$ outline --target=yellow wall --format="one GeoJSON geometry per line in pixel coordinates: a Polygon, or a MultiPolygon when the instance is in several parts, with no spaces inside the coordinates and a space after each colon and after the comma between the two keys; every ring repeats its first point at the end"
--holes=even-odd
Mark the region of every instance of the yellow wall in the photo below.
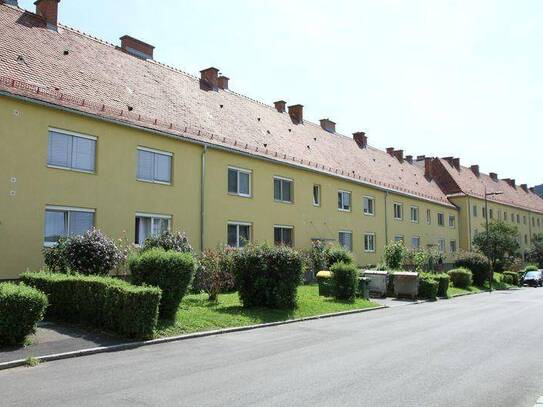
{"type": "MultiPolygon", "coordinates": [[[[9,98],[0,97],[0,172],[3,176],[0,190],[0,278],[14,278],[27,268],[34,269],[42,266],[45,206],[54,205],[95,209],[95,226],[111,236],[134,241],[134,222],[136,212],[172,215],[172,229],[185,231],[196,250],[200,250],[200,188],[202,147],[155,134],[9,98]],[[97,137],[96,175],[47,167],[48,127],[54,127],[97,137]],[[138,145],[173,153],[173,167],[172,186],[136,181],[136,158],[138,145]]],[[[294,242],[296,247],[309,247],[313,238],[324,238],[337,241],[339,230],[351,230],[353,234],[353,250],[358,264],[376,264],[381,260],[385,243],[385,192],[329,176],[250,157],[210,148],[206,154],[205,225],[205,247],[213,248],[226,242],[228,221],[252,222],[254,241],[273,241],[273,226],[277,224],[294,226],[294,242]],[[227,194],[227,171],[228,165],[252,170],[252,197],[244,198],[227,194]],[[276,203],[273,198],[273,179],[275,175],[294,179],[294,204],[276,203]],[[352,209],[349,213],[337,210],[337,193],[340,189],[352,192],[352,209]],[[362,198],[365,194],[376,198],[375,216],[363,215],[362,198]],[[376,253],[366,253],[363,249],[363,235],[368,232],[376,235],[376,253]],[[312,203],[312,184],[321,184],[321,207],[315,207],[312,203]]],[[[460,216],[456,209],[391,193],[387,196],[388,240],[393,240],[396,235],[404,235],[407,248],[411,246],[411,236],[421,236],[421,247],[437,244],[439,239],[445,239],[447,253],[452,239],[459,243],[460,216]],[[393,202],[403,202],[404,219],[400,221],[393,219],[393,202]],[[410,205],[419,206],[419,223],[410,222],[410,205]],[[437,212],[445,213],[445,226],[437,226],[437,212]],[[448,227],[448,216],[456,215],[456,228],[448,227]],[[426,209],[431,209],[431,225],[426,223],[426,209]]]]}

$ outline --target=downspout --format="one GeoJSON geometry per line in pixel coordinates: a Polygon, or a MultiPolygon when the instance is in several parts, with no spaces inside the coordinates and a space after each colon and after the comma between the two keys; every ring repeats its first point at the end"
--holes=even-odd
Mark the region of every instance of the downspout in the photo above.
{"type": "Polygon", "coordinates": [[[472,251],[472,239],[471,235],[472,231],[472,220],[471,222],[472,210],[470,196],[468,196],[468,209],[467,207],[468,215],[468,228],[469,226],[468,233],[468,250],[471,251],[472,251]]]}
{"type": "Polygon", "coordinates": [[[388,191],[385,191],[385,200],[384,204],[385,208],[384,207],[385,221],[385,245],[388,245],[388,220],[387,205],[388,191]]]}
{"type": "Polygon", "coordinates": [[[204,248],[205,234],[204,229],[205,231],[205,186],[206,164],[206,158],[208,145],[204,143],[201,159],[201,180],[200,184],[201,194],[200,222],[200,251],[203,252],[204,248]]]}

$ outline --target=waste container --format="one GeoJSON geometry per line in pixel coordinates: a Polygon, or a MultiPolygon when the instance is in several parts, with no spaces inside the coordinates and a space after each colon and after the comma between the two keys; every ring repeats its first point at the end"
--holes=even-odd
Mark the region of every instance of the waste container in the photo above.
{"type": "Polygon", "coordinates": [[[369,291],[370,295],[378,296],[382,297],[386,296],[387,282],[387,271],[369,270],[364,270],[362,274],[364,277],[368,277],[370,279],[369,284],[369,291]]]}
{"type": "Polygon", "coordinates": [[[419,277],[418,273],[414,272],[394,272],[394,293],[396,297],[403,297],[407,296],[415,300],[418,294],[419,277]]]}
{"type": "Polygon", "coordinates": [[[371,281],[372,280],[368,277],[359,277],[358,280],[359,280],[358,289],[358,296],[363,298],[365,299],[369,299],[370,297],[369,285],[371,281]]]}
{"type": "Polygon", "coordinates": [[[316,276],[319,288],[319,296],[330,297],[334,295],[333,285],[332,272],[323,270],[318,272],[316,276]]]}

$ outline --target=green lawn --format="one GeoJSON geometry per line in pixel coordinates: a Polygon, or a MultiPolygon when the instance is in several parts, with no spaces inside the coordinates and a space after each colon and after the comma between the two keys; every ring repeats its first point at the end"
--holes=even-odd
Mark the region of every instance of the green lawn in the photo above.
{"type": "Polygon", "coordinates": [[[343,311],[368,308],[378,306],[378,304],[362,299],[358,299],[353,303],[337,301],[332,298],[318,297],[318,285],[307,285],[298,287],[298,307],[293,310],[283,310],[260,308],[243,309],[237,293],[226,294],[220,295],[218,303],[209,303],[206,294],[186,295],[182,302],[175,321],[159,321],[156,337],[163,337],[212,330],[216,329],[242,326],[279,321],[343,311]]]}
{"type": "MultiPolygon", "coordinates": [[[[484,291],[489,291],[489,285],[486,281],[482,287],[472,286],[466,289],[459,288],[453,287],[455,286],[450,285],[448,291],[448,297],[452,297],[463,294],[470,293],[474,293],[484,291]]],[[[493,286],[493,290],[507,290],[514,287],[510,285],[502,282],[503,273],[494,273],[493,286]]]]}
{"type": "Polygon", "coordinates": [[[453,287],[455,286],[450,285],[448,291],[448,297],[452,297],[464,294],[481,292],[482,291],[479,287],[473,286],[471,286],[465,289],[461,288],[453,287]]]}

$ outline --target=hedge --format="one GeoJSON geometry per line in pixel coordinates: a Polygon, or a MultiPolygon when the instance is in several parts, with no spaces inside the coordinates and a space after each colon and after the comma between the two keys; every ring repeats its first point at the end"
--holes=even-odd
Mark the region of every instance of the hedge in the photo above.
{"type": "Polygon", "coordinates": [[[42,320],[48,304],[47,298],[45,294],[34,288],[22,284],[18,285],[11,283],[2,283],[0,286],[0,346],[6,346],[22,344],[27,336],[35,332],[37,323],[42,320]]]}
{"type": "Polygon", "coordinates": [[[458,288],[468,288],[472,283],[472,272],[464,268],[454,269],[449,271],[448,274],[453,285],[458,288]]]}
{"type": "Polygon", "coordinates": [[[538,265],[529,264],[531,265],[526,266],[525,270],[524,271],[526,272],[533,271],[537,271],[540,269],[536,266],[538,265]]]}
{"type": "Polygon", "coordinates": [[[520,277],[519,273],[511,271],[506,271],[504,272],[503,273],[503,277],[506,278],[510,279],[511,282],[507,284],[510,284],[516,286],[518,286],[520,283],[520,277]]]}
{"type": "Polygon", "coordinates": [[[435,274],[431,274],[431,276],[434,280],[438,282],[438,290],[437,295],[441,297],[445,297],[447,296],[450,280],[450,276],[446,273],[437,273],[435,274]]]}
{"type": "Polygon", "coordinates": [[[332,276],[334,284],[334,292],[336,299],[353,302],[356,298],[356,294],[358,283],[358,271],[355,265],[342,262],[337,262],[331,268],[332,276]]]}
{"type": "Polygon", "coordinates": [[[129,267],[131,274],[131,280],[134,285],[147,285],[159,287],[162,291],[162,295],[159,310],[160,317],[171,319],[175,317],[180,303],[183,297],[186,293],[194,273],[196,263],[192,254],[173,251],[166,251],[160,248],[154,248],[143,252],[139,255],[133,256],[129,259],[129,267]]]}
{"type": "Polygon", "coordinates": [[[489,261],[487,257],[479,253],[475,252],[462,252],[457,255],[454,264],[456,268],[464,268],[470,270],[472,273],[473,283],[478,286],[482,286],[489,278],[490,269],[490,265],[489,261]]]}
{"type": "Polygon", "coordinates": [[[419,279],[418,294],[419,298],[423,298],[431,300],[436,300],[438,293],[439,286],[439,282],[432,276],[428,274],[422,274],[419,279]]]}
{"type": "Polygon", "coordinates": [[[336,263],[342,262],[346,264],[349,264],[353,263],[353,257],[351,252],[342,247],[336,246],[338,247],[333,247],[328,249],[326,254],[327,264],[328,268],[330,268],[336,263]]]}
{"type": "Polygon", "coordinates": [[[250,244],[235,252],[232,257],[234,274],[240,300],[244,307],[260,306],[274,308],[295,308],[297,289],[302,279],[302,266],[303,262],[300,254],[291,248],[284,246],[273,247],[267,244],[258,245],[250,244]]]}
{"type": "Polygon", "coordinates": [[[50,304],[47,312],[48,316],[64,321],[78,323],[109,330],[130,338],[146,339],[152,336],[157,323],[161,292],[160,288],[135,286],[121,280],[109,277],[96,276],[72,275],[42,272],[27,272],[20,275],[23,282],[44,292],[47,296],[50,304]]]}

